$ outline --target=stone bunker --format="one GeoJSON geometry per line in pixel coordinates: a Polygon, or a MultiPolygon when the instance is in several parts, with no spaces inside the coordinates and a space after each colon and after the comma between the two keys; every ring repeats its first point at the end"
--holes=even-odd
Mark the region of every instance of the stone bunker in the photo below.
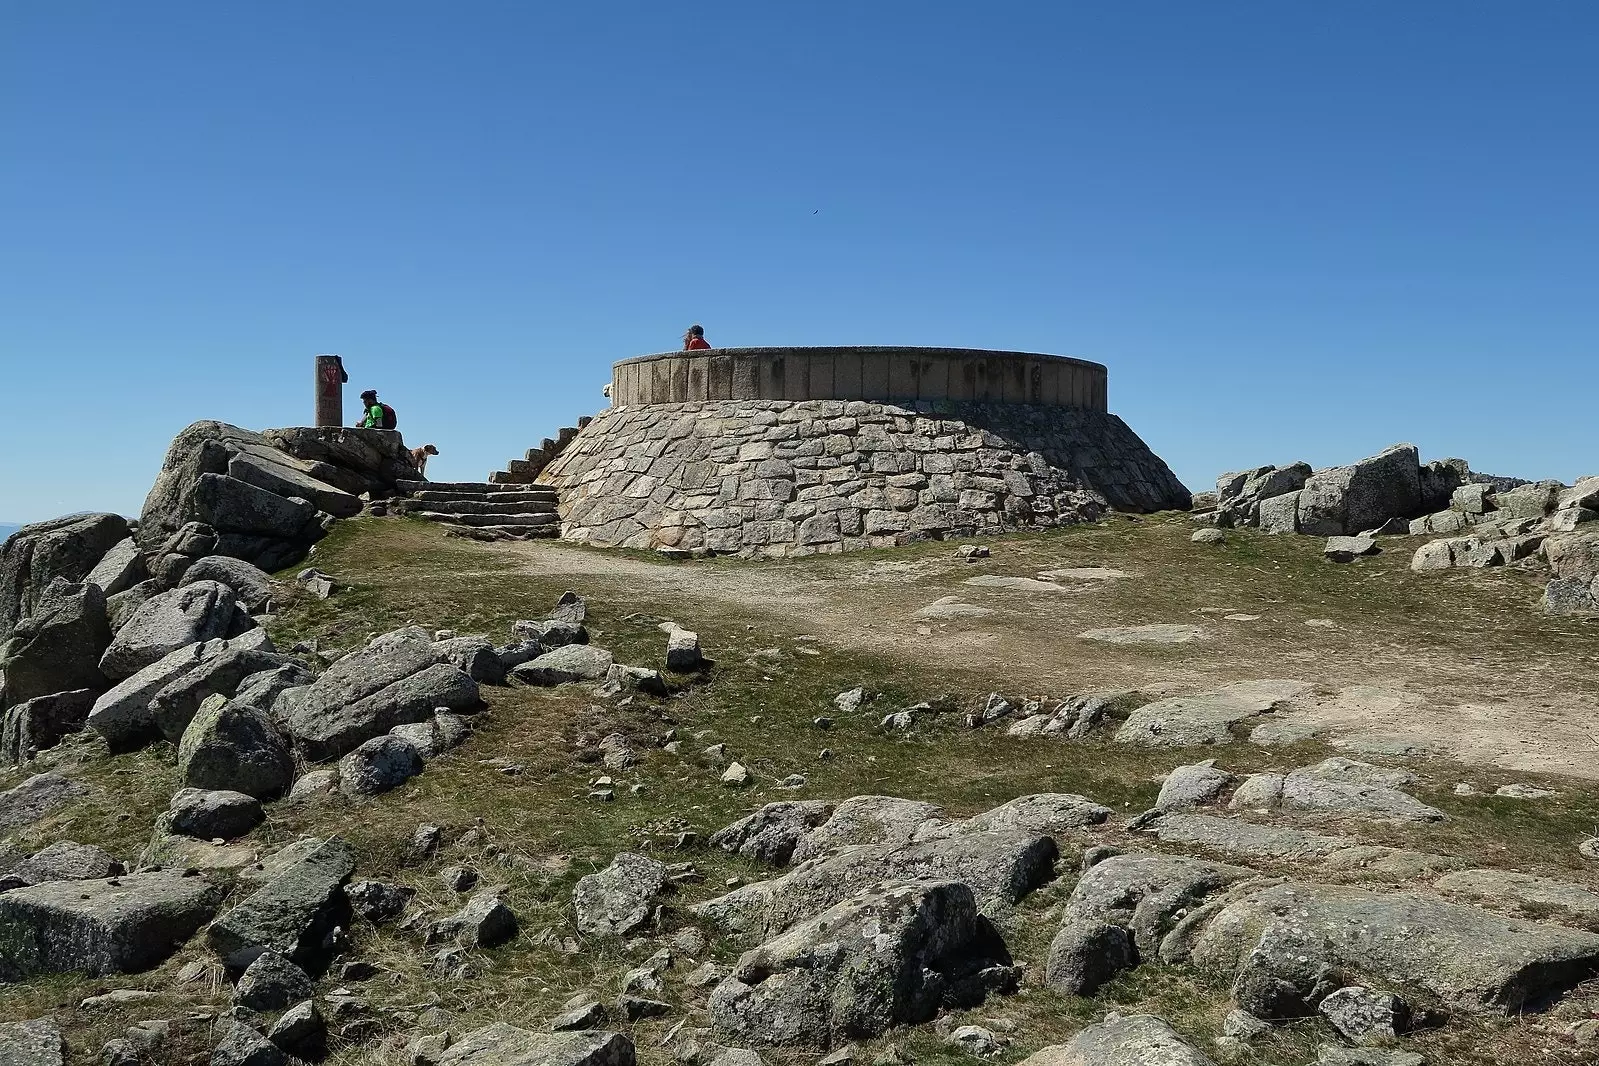
{"type": "Polygon", "coordinates": [[[1132,430],[1107,409],[1107,370],[1102,364],[1044,354],[918,347],[725,348],[644,356],[614,364],[610,407],[542,456],[527,478],[558,490],[562,538],[599,546],[695,550],[750,556],[795,556],[1066,524],[1095,519],[1107,508],[1138,512],[1190,507],[1190,493],[1132,430]]]}

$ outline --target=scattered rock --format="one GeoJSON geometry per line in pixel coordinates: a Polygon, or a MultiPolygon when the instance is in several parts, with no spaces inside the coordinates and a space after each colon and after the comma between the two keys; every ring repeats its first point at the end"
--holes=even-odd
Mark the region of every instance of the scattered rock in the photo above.
{"type": "Polygon", "coordinates": [[[1209,527],[1196,530],[1190,537],[1191,542],[1198,544],[1213,545],[1221,545],[1226,543],[1226,535],[1220,528],[1209,527]]]}
{"type": "Polygon", "coordinates": [[[1514,783],[1501,786],[1495,790],[1494,795],[1500,797],[1529,800],[1542,799],[1557,795],[1557,791],[1523,783],[1514,783]]]}
{"type": "Polygon", "coordinates": [[[370,880],[363,880],[345,885],[344,892],[354,913],[375,924],[383,924],[399,917],[415,893],[413,888],[370,880]]]}
{"type": "Polygon", "coordinates": [[[259,1013],[273,1013],[287,1009],[291,1005],[310,999],[314,992],[313,984],[305,971],[274,951],[264,951],[244,971],[234,991],[234,1004],[259,1013]]]}
{"type": "Polygon", "coordinates": [[[1164,781],[1156,802],[1156,809],[1171,810],[1212,804],[1235,779],[1233,775],[1216,767],[1214,759],[1174,769],[1164,781]]]}
{"type": "Polygon", "coordinates": [[[238,791],[264,800],[284,793],[294,781],[294,762],[289,743],[270,716],[256,709],[233,702],[223,695],[209,696],[187,727],[178,748],[178,771],[185,784],[196,789],[238,791]]]}
{"type": "Polygon", "coordinates": [[[550,1026],[553,1032],[577,1031],[599,1029],[608,1023],[608,1016],[605,1007],[599,1000],[590,997],[585,998],[552,1020],[550,1026]]]}
{"type": "Polygon", "coordinates": [[[708,842],[721,850],[781,866],[788,863],[801,839],[832,816],[834,805],[823,801],[786,801],[765,805],[754,813],[720,830],[708,842]]]}
{"type": "Polygon", "coordinates": [[[1318,1004],[1318,1010],[1344,1036],[1357,1045],[1377,1045],[1394,1042],[1404,1030],[1408,1013],[1403,1003],[1390,993],[1377,992],[1361,986],[1347,986],[1334,991],[1318,1004]]]}
{"type": "Polygon", "coordinates": [[[561,646],[511,670],[511,677],[528,685],[551,686],[583,681],[593,681],[605,679],[613,664],[612,654],[605,649],[585,644],[570,644],[561,646]]]}
{"type": "Polygon", "coordinates": [[[1168,623],[1091,629],[1078,634],[1078,638],[1114,644],[1149,644],[1170,645],[1188,643],[1206,638],[1206,633],[1200,626],[1184,623],[1168,623]]]}
{"type": "Polygon", "coordinates": [[[1045,1047],[1022,1061],[1021,1066],[1165,1066],[1214,1066],[1212,1060],[1184,1040],[1162,1020],[1152,1015],[1122,1015],[1111,1013],[1103,1022],[1084,1028],[1068,1044],[1045,1047]]]}
{"type": "Polygon", "coordinates": [[[666,665],[668,670],[680,673],[687,673],[702,669],[705,665],[697,633],[681,628],[675,628],[669,632],[666,655],[666,665]]]}
{"type": "Polygon", "coordinates": [[[472,947],[495,947],[516,935],[518,924],[515,915],[498,897],[496,892],[483,892],[476,895],[457,913],[434,923],[427,934],[427,943],[432,944],[449,942],[472,947]]]}
{"type": "Polygon", "coordinates": [[[602,871],[582,877],[573,891],[579,931],[590,936],[626,936],[644,927],[651,915],[654,898],[664,889],[667,871],[663,864],[640,855],[625,852],[617,855],[609,867],[602,871]]]}
{"type": "Polygon", "coordinates": [[[865,701],[866,695],[864,688],[857,687],[837,694],[833,701],[833,705],[840,714],[849,715],[856,713],[865,701]]]}
{"type": "Polygon", "coordinates": [[[960,545],[955,552],[955,557],[961,561],[970,562],[991,557],[991,553],[989,547],[978,545],[960,545]]]}
{"type": "Polygon", "coordinates": [[[243,836],[262,822],[265,816],[260,800],[243,793],[225,790],[205,790],[185,787],[173,796],[165,817],[165,827],[170,832],[206,840],[217,838],[230,839],[243,836]]]}
{"type": "Polygon", "coordinates": [[[237,1021],[223,1020],[220,1027],[222,1035],[214,1049],[210,1061],[211,1066],[288,1066],[289,1060],[285,1053],[261,1034],[249,1026],[237,1021]]]}
{"type": "Polygon", "coordinates": [[[1348,563],[1357,558],[1379,554],[1381,550],[1372,536],[1366,535],[1334,536],[1328,538],[1323,549],[1323,556],[1331,562],[1348,563]]]}
{"type": "Polygon", "coordinates": [[[283,1013],[267,1034],[270,1041],[284,1051],[299,1058],[313,1059],[319,1057],[326,1040],[326,1024],[314,1001],[308,999],[295,1005],[283,1013]]]}
{"type": "Polygon", "coordinates": [[[725,769],[720,778],[722,784],[731,787],[742,787],[750,783],[752,774],[741,762],[734,761],[725,769]]]}
{"type": "Polygon", "coordinates": [[[421,754],[410,741],[396,735],[386,735],[364,742],[339,762],[339,790],[347,796],[370,796],[389,791],[422,772],[424,765],[421,754]]]}
{"type": "Polygon", "coordinates": [[[943,1040],[946,1044],[957,1048],[973,1056],[983,1058],[995,1056],[1002,1052],[1008,1043],[1007,1039],[982,1026],[967,1024],[956,1028],[943,1040]]]}

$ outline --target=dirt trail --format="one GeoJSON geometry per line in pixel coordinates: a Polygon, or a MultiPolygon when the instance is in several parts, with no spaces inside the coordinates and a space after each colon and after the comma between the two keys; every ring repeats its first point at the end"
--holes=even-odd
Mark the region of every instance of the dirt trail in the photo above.
{"type": "MultiPolygon", "coordinates": [[[[492,546],[525,570],[643,605],[682,604],[682,614],[734,611],[789,639],[802,636],[970,677],[971,686],[1058,696],[1093,686],[1188,691],[1248,678],[1295,678],[1316,684],[1320,695],[1281,711],[1287,720],[1329,730],[1336,745],[1377,754],[1408,748],[1504,768],[1599,778],[1599,631],[1576,632],[1539,616],[1513,574],[1486,575],[1479,583],[1424,586],[1402,566],[1407,550],[1381,568],[1296,571],[1298,556],[1243,563],[1189,549],[1181,520],[1159,527],[993,542],[991,560],[960,562],[950,544],[785,562],[674,562],[547,541],[492,546]],[[1193,638],[1184,643],[1111,643],[1079,637],[1085,630],[1176,623],[1194,628],[1193,638]],[[1397,594],[1437,599],[1418,619],[1416,604],[1392,598],[1397,594]]],[[[1310,546],[1272,544],[1272,551],[1306,553],[1310,546]]],[[[1331,567],[1309,556],[1305,567],[1331,567]]]]}

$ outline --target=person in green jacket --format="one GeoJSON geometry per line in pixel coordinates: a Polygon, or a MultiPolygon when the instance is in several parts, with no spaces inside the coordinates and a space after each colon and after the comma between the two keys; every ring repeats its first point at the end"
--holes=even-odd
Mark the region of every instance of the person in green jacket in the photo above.
{"type": "Polygon", "coordinates": [[[363,419],[357,423],[357,428],[384,428],[384,408],[378,401],[376,390],[365,390],[361,395],[363,410],[363,419]]]}

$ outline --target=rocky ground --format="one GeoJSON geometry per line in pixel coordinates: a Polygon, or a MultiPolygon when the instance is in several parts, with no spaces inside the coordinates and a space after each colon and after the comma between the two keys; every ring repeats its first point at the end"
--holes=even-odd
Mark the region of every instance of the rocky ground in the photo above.
{"type": "Polygon", "coordinates": [[[1411,570],[1422,537],[1383,537],[1381,554],[1327,562],[1321,540],[1229,528],[1216,543],[1192,543],[1189,517],[1169,514],[983,541],[987,556],[944,543],[787,562],[689,561],[555,544],[479,545],[414,520],[356,519],[333,526],[303,580],[197,560],[155,609],[142,601],[100,635],[88,583],[29,604],[34,627],[95,644],[106,690],[75,711],[66,697],[30,712],[31,741],[9,729],[8,757],[35,756],[0,778],[0,1063],[75,1062],[594,1063],[920,1062],[1398,1064],[1578,1063],[1599,1059],[1599,629],[1540,608],[1547,574],[1524,568],[1411,570]],[[41,739],[76,714],[89,728],[41,739]]]}

